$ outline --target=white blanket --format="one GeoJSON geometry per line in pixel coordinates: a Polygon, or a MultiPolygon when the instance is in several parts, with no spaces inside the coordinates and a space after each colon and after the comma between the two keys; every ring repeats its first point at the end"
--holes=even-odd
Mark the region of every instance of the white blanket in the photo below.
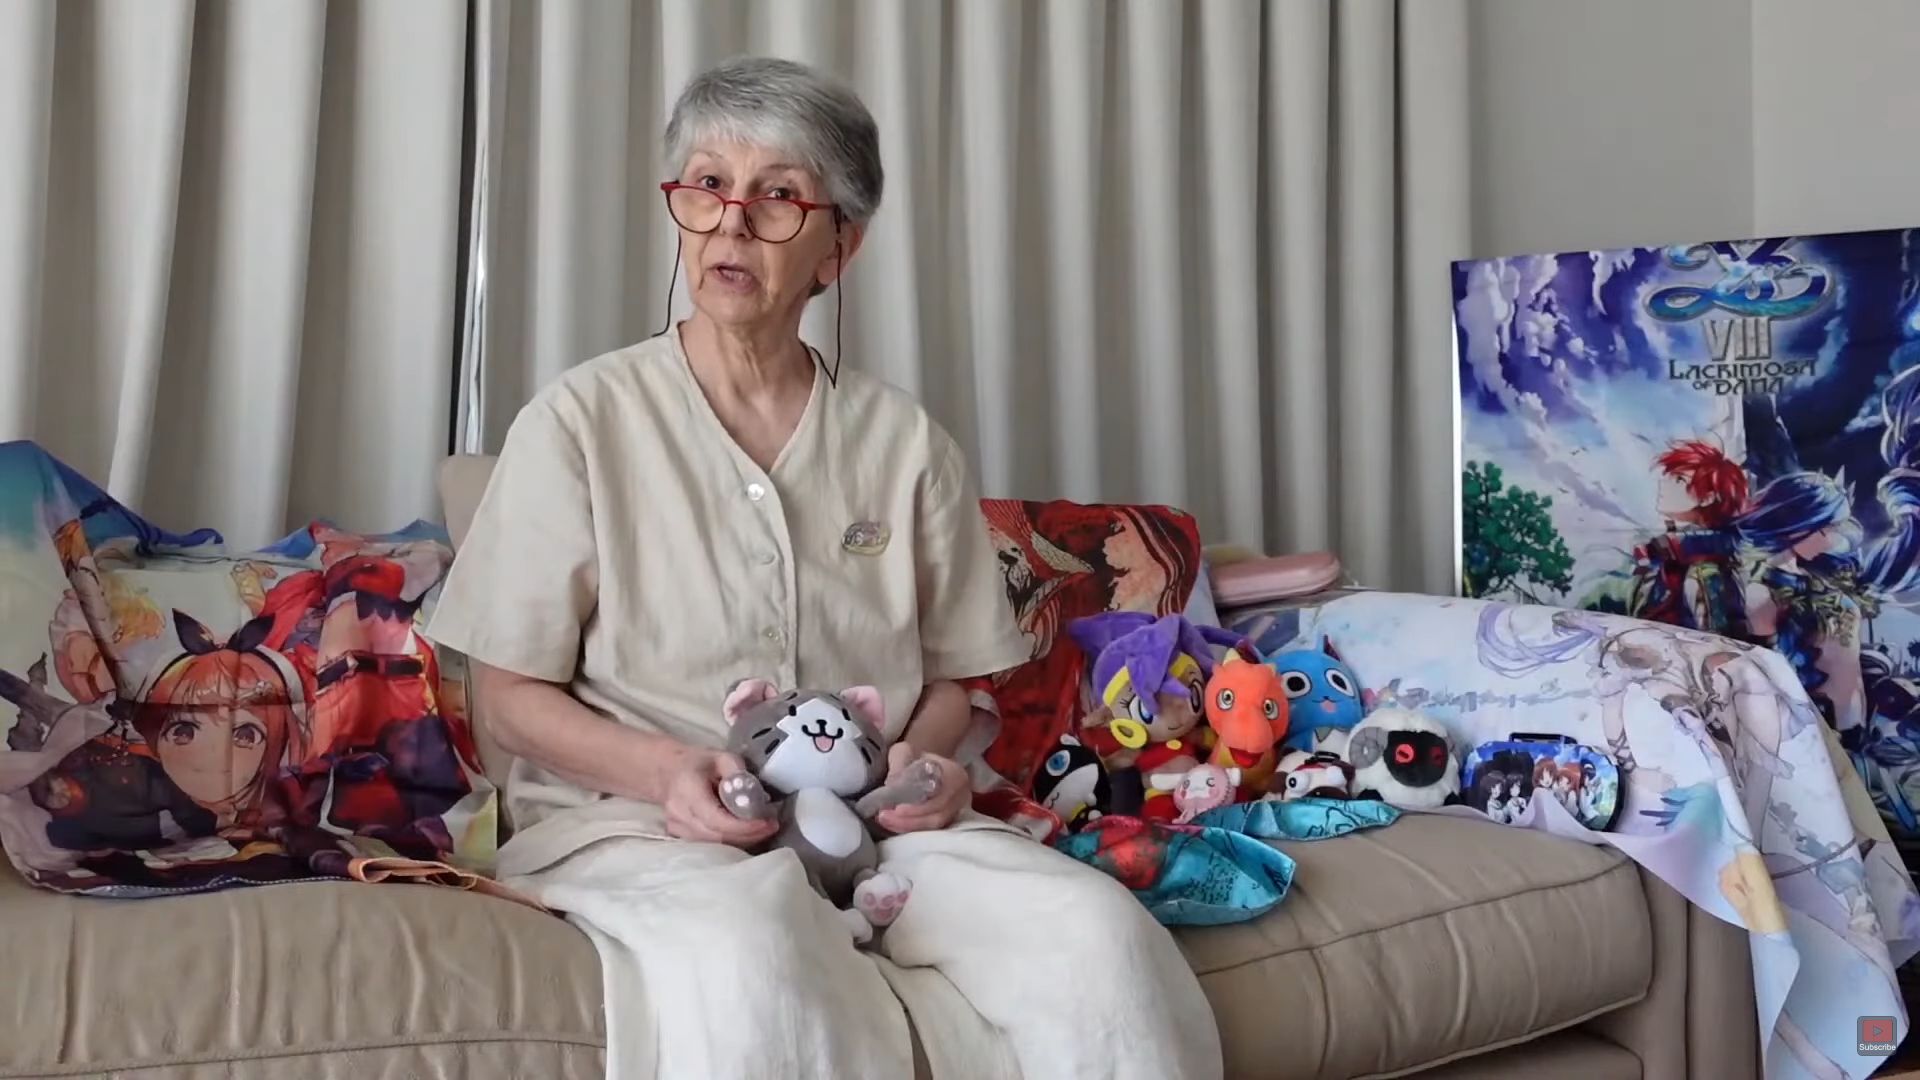
{"type": "Polygon", "coordinates": [[[906,1013],[910,1013],[935,1080],[1117,1078],[1209,1080],[1223,1073],[1213,1013],[1175,942],[1120,884],[996,822],[972,816],[948,830],[889,839],[881,845],[883,868],[911,879],[915,891],[898,920],[867,950],[856,950],[844,922],[808,885],[797,859],[785,851],[752,858],[731,848],[658,839],[655,808],[608,802],[541,824],[502,849],[501,872],[507,883],[562,911],[592,939],[601,958],[606,996],[609,1080],[906,1078],[916,1074],[906,1013]]]}

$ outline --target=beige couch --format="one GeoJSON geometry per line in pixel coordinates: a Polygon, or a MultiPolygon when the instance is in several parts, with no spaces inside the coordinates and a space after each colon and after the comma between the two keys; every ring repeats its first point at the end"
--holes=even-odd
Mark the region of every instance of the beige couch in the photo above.
{"type": "MultiPolygon", "coordinates": [[[[1616,853],[1483,822],[1413,815],[1387,828],[1327,841],[1279,845],[1300,862],[1295,888],[1278,910],[1246,924],[1177,933],[1215,1008],[1232,1078],[1422,1075],[1431,1077],[1734,1078],[1757,1075],[1759,1051],[1745,933],[1701,913],[1616,853]]],[[[599,1077],[603,1066],[601,982],[592,946],[565,922],[501,900],[402,885],[301,884],[181,898],[119,902],[70,898],[29,889],[10,869],[0,869],[0,1077],[110,1074],[147,1080],[193,1078],[599,1077]]],[[[445,475],[450,524],[459,538],[486,477],[486,461],[454,461],[445,475]]]]}

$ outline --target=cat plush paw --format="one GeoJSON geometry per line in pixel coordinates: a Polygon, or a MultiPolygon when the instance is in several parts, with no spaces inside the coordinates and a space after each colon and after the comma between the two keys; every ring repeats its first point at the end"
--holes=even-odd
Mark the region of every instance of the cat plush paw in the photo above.
{"type": "Polygon", "coordinates": [[[736,817],[749,820],[765,819],[773,815],[774,807],[772,801],[760,780],[750,773],[740,772],[723,778],[717,786],[717,795],[722,804],[736,817]]]}
{"type": "Polygon", "coordinates": [[[895,921],[911,893],[911,883],[898,875],[884,872],[873,875],[862,882],[854,889],[853,900],[855,907],[873,927],[884,927],[890,925],[895,921]]]}
{"type": "Polygon", "coordinates": [[[873,790],[856,802],[855,811],[859,816],[870,820],[883,811],[902,805],[918,805],[931,800],[940,790],[943,775],[940,766],[934,761],[923,758],[914,762],[903,774],[900,780],[873,790]]]}

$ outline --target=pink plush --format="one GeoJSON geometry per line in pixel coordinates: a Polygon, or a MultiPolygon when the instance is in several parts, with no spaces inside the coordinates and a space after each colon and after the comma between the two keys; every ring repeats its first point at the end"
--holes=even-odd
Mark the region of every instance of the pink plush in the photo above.
{"type": "Polygon", "coordinates": [[[1150,781],[1156,789],[1172,790],[1175,806],[1180,810],[1175,822],[1183,824],[1214,808],[1235,803],[1242,772],[1236,767],[1224,767],[1212,764],[1200,764],[1181,773],[1156,773],[1150,781]]]}

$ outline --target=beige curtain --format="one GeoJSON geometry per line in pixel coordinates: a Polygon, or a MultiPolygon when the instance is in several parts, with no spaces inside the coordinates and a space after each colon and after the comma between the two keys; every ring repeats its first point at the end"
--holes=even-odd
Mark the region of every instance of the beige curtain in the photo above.
{"type": "MultiPolygon", "coordinates": [[[[484,402],[473,410],[472,445],[493,448],[528,395],[568,366],[653,333],[663,324],[673,233],[654,186],[664,175],[657,138],[676,91],[699,67],[739,51],[791,55],[841,75],[863,94],[881,125],[888,191],[845,295],[845,360],[916,392],[972,453],[987,492],[1022,497],[1169,502],[1195,511],[1207,538],[1285,551],[1333,547],[1370,583],[1437,590],[1451,587],[1454,485],[1449,262],[1467,251],[1467,25],[1461,0],[986,0],[823,2],[510,3],[483,2],[489,69],[481,92],[488,197],[483,371],[471,356],[467,377],[484,402]]],[[[832,348],[832,295],[808,311],[809,340],[832,348]]]]}
{"type": "Polygon", "coordinates": [[[257,543],[323,514],[354,528],[391,528],[433,512],[432,471],[446,449],[453,362],[467,4],[459,0],[201,0],[0,0],[0,439],[33,438],[166,527],[219,527],[234,545],[257,543]]]}

